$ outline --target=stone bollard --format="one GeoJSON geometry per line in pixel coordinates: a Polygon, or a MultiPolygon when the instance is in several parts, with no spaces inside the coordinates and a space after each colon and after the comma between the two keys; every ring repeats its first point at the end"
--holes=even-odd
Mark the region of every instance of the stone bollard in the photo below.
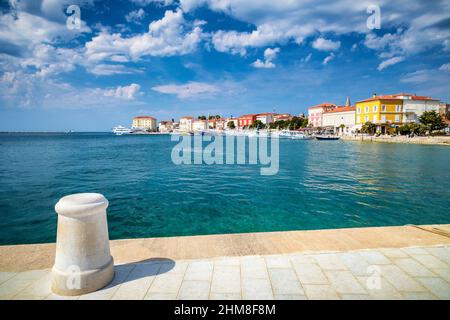
{"type": "Polygon", "coordinates": [[[52,291],[57,294],[68,296],[85,294],[103,288],[114,278],[114,266],[113,259],[110,253],[106,211],[109,202],[103,195],[95,193],[82,193],[62,197],[54,208],[58,215],[58,224],[55,263],[52,270],[52,291]]]}

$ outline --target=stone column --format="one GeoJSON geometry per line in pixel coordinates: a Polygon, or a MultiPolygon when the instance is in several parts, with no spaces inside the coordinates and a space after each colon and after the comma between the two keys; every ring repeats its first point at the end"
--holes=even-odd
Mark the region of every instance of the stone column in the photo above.
{"type": "Polygon", "coordinates": [[[62,197],[55,207],[58,217],[58,224],[55,263],[52,270],[52,291],[57,294],[70,296],[83,294],[95,291],[107,285],[114,278],[114,262],[110,253],[106,211],[109,202],[103,195],[94,193],[82,193],[62,197]]]}

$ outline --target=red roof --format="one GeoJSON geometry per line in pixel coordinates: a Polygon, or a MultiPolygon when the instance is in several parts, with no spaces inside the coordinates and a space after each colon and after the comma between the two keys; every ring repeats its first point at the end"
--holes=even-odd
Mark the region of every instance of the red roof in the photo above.
{"type": "Polygon", "coordinates": [[[134,119],[156,119],[154,117],[148,116],[136,116],[138,117],[134,117],[134,119]]]}
{"type": "Polygon", "coordinates": [[[289,119],[293,117],[290,115],[278,115],[274,117],[278,120],[283,119],[289,119]]]}
{"type": "Polygon", "coordinates": [[[259,114],[255,115],[257,116],[262,116],[275,115],[275,113],[261,113],[259,114]]]}
{"type": "Polygon", "coordinates": [[[352,106],[340,106],[330,110],[329,110],[324,113],[333,113],[342,112],[355,111],[356,107],[352,106]]]}
{"type": "Polygon", "coordinates": [[[401,94],[396,94],[392,95],[393,97],[402,96],[407,96],[411,97],[412,100],[438,100],[427,96],[419,96],[414,94],[400,93],[401,94]]]}
{"type": "Polygon", "coordinates": [[[380,95],[382,96],[377,96],[369,98],[364,100],[358,101],[358,103],[362,102],[366,102],[380,100],[403,100],[399,98],[397,98],[393,95],[380,95]]]}
{"type": "Polygon", "coordinates": [[[244,118],[253,118],[257,116],[254,114],[246,114],[248,115],[243,115],[239,117],[239,119],[244,118]]]}
{"type": "Polygon", "coordinates": [[[316,108],[331,107],[337,107],[337,105],[331,103],[325,102],[327,103],[324,103],[314,106],[307,108],[310,109],[316,108]]]}
{"type": "Polygon", "coordinates": [[[179,118],[181,119],[193,119],[193,117],[189,116],[185,116],[183,117],[179,118]]]}

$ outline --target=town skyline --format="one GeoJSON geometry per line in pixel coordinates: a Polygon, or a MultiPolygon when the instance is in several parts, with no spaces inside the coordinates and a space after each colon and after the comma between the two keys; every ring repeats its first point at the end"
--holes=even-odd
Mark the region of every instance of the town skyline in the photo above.
{"type": "Polygon", "coordinates": [[[119,124],[126,124],[135,115],[151,115],[164,121],[188,115],[220,114],[225,117],[265,112],[307,114],[308,107],[326,102],[344,105],[348,96],[353,103],[374,94],[387,94],[404,92],[435,97],[445,102],[450,101],[448,86],[450,79],[450,32],[445,23],[450,7],[448,0],[429,3],[415,2],[362,1],[357,4],[344,0],[317,6],[301,0],[288,2],[225,0],[220,2],[189,0],[172,1],[148,0],[126,0],[114,1],[84,0],[62,1],[52,6],[45,5],[44,1],[11,1],[0,4],[0,131],[107,131],[119,124]],[[371,4],[379,7],[381,13],[379,28],[369,28],[368,21],[372,15],[371,4]],[[77,10],[68,10],[71,4],[80,9],[79,26],[73,18],[77,10]]]}

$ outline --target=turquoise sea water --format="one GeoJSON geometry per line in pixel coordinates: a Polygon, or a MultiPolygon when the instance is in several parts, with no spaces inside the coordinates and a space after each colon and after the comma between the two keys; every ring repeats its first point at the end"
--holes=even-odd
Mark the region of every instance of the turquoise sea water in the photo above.
{"type": "Polygon", "coordinates": [[[61,196],[81,192],[100,192],[109,199],[108,219],[111,239],[227,233],[417,224],[450,223],[450,147],[372,143],[280,140],[280,170],[276,176],[260,176],[260,166],[238,165],[173,165],[170,157],[172,148],[176,143],[170,141],[170,136],[115,136],[111,134],[86,133],[80,134],[0,134],[0,244],[55,242],[56,232],[56,215],[53,207],[61,196]]]}

